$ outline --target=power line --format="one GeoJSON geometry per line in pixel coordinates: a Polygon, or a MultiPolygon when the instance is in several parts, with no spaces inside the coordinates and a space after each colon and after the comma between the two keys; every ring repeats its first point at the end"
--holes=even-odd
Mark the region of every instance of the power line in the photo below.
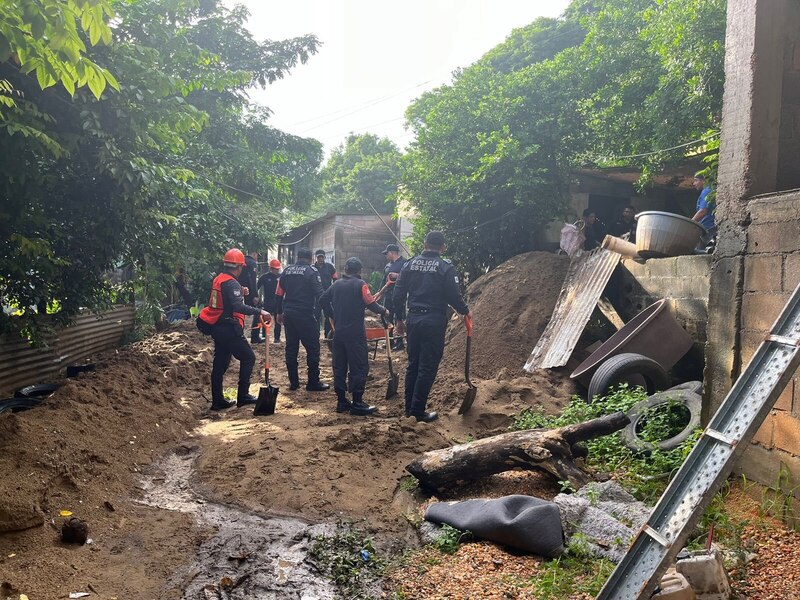
{"type": "Polygon", "coordinates": [[[667,152],[700,143],[704,141],[708,141],[720,135],[721,132],[715,132],[713,133],[689,142],[664,149],[655,150],[643,153],[637,154],[618,156],[607,157],[600,160],[613,161],[632,158],[639,158],[653,155],[667,152]]]}

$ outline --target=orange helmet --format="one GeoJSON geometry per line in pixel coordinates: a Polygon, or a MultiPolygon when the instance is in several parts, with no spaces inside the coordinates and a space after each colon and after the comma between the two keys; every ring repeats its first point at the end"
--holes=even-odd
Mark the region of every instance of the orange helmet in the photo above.
{"type": "Polygon", "coordinates": [[[245,260],[244,255],[241,250],[234,248],[226,252],[223,258],[223,262],[225,266],[233,267],[245,265],[245,260]]]}
{"type": "Polygon", "coordinates": [[[282,265],[281,266],[281,262],[277,259],[273,259],[269,261],[269,267],[272,268],[280,269],[282,265]]]}

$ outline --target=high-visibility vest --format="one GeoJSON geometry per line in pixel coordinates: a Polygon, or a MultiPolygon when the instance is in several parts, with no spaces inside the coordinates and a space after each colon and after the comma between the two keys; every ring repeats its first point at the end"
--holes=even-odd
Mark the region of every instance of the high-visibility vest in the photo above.
{"type": "MultiPolygon", "coordinates": [[[[216,325],[224,311],[224,304],[222,290],[221,288],[223,283],[230,280],[236,280],[233,276],[225,273],[221,273],[214,279],[208,305],[199,313],[199,318],[211,325],[216,325]]],[[[245,322],[245,315],[241,313],[232,313],[232,316],[237,319],[243,329],[245,322]]]]}

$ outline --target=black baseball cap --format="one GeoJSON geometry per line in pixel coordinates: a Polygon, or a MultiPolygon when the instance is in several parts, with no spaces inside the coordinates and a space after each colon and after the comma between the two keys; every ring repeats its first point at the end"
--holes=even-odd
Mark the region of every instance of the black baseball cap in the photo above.
{"type": "Polygon", "coordinates": [[[394,252],[400,252],[399,246],[395,244],[388,244],[382,254],[385,255],[389,252],[393,251],[394,252]]]}
{"type": "Polygon", "coordinates": [[[310,259],[312,258],[312,254],[309,248],[301,248],[297,250],[297,255],[298,259],[310,259]]]}
{"type": "Polygon", "coordinates": [[[326,256],[326,254],[325,250],[321,249],[317,249],[314,254],[315,258],[317,256],[326,256]]]}
{"type": "Polygon", "coordinates": [[[352,274],[359,273],[362,269],[363,266],[361,261],[356,257],[349,257],[345,263],[345,272],[352,274]]]}
{"type": "Polygon", "coordinates": [[[432,247],[439,248],[443,247],[445,244],[445,238],[443,233],[439,231],[432,231],[427,234],[425,238],[424,243],[432,247]]]}

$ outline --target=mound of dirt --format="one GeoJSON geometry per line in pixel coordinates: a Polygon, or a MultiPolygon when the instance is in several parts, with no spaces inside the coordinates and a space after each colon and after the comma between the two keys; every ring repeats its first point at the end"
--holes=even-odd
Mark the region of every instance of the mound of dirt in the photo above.
{"type": "MultiPolygon", "coordinates": [[[[493,270],[477,279],[467,290],[467,301],[473,316],[473,330],[471,372],[480,379],[525,377],[523,366],[550,319],[561,289],[569,264],[569,257],[541,252],[530,252],[513,257],[493,270]]],[[[460,320],[451,324],[448,333],[449,346],[446,351],[445,367],[451,371],[463,370],[466,335],[464,324],[460,320]]]]}

